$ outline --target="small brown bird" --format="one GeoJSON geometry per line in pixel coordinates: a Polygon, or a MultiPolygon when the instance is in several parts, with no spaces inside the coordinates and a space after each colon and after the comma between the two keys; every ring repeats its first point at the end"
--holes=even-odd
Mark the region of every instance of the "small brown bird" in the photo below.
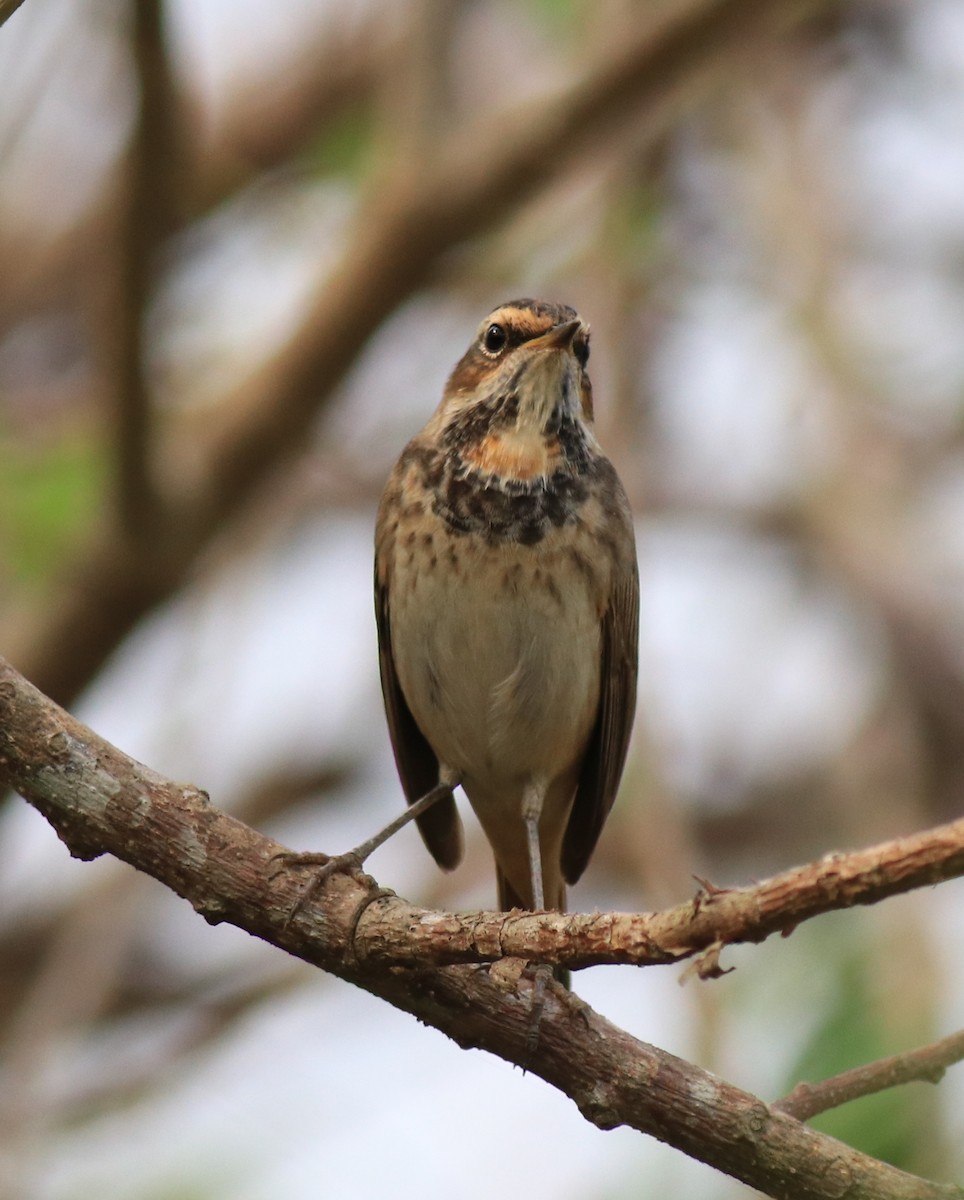
{"type": "Polygon", "coordinates": [[[575,883],[584,871],[616,795],[634,717],[637,669],[638,579],[634,537],[628,500],[614,469],[595,441],[589,376],[589,329],[569,306],[524,299],[502,305],[487,317],[449,379],[436,414],[402,452],[382,496],[376,527],[375,592],[382,690],[397,767],[409,805],[430,792],[435,800],[416,817],[423,837],[440,867],[452,869],[462,856],[461,825],[451,791],[461,784],[495,853],[500,909],[565,909],[565,883],[575,883]]]}

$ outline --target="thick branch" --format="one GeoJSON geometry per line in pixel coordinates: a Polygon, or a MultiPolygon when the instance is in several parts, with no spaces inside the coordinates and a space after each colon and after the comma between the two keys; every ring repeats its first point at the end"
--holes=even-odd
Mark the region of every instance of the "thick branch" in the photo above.
{"type": "Polygon", "coordinates": [[[285,925],[301,885],[296,872],[272,873],[271,860],[279,845],[214,808],[197,788],[175,784],[130,759],[51,703],[0,659],[0,780],[17,789],[48,818],[74,855],[87,859],[108,852],[155,877],[184,897],[211,922],[226,921],[362,987],[450,1035],[460,1046],[484,1048],[537,1074],[572,1098],[587,1119],[604,1129],[625,1124],[652,1135],[774,1197],[827,1200],[861,1196],[915,1200],[962,1196],[960,1189],[921,1180],[860,1154],[672,1055],[630,1037],[560,988],[548,993],[537,1052],[527,1055],[530,986],[511,958],[488,970],[470,966],[376,970],[355,954],[354,931],[358,918],[379,894],[366,877],[333,876],[311,914],[285,925]]]}
{"type": "Polygon", "coordinates": [[[804,1121],[822,1112],[867,1095],[915,1081],[939,1082],[948,1067],[964,1059],[964,1032],[959,1032],[931,1044],[869,1063],[816,1083],[800,1083],[786,1096],[773,1104],[772,1108],[804,1121]]]}

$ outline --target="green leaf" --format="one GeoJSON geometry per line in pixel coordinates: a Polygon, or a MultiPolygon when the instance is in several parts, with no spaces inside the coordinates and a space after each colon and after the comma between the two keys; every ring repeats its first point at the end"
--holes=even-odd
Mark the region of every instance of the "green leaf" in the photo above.
{"type": "Polygon", "coordinates": [[[90,526],[103,494],[105,471],[102,448],[93,438],[72,433],[44,446],[0,439],[0,543],[3,547],[2,571],[16,583],[39,590],[67,555],[70,548],[90,526]]]}

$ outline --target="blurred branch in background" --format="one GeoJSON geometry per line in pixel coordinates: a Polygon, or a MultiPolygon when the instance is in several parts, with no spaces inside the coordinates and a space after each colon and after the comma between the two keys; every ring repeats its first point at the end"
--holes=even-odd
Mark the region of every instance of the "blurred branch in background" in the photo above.
{"type": "Polygon", "coordinates": [[[4,24],[22,4],[24,0],[0,0],[0,27],[4,24]]]}
{"type": "Polygon", "coordinates": [[[164,537],[157,470],[156,420],[150,390],[145,324],[156,277],[160,247],[176,225],[178,199],[189,191],[183,184],[179,132],[181,116],[165,42],[162,0],[133,0],[132,54],[138,95],[136,116],[127,152],[121,163],[120,198],[116,206],[117,249],[105,264],[103,286],[106,294],[99,326],[102,366],[100,373],[111,430],[115,433],[113,519],[118,538],[147,549],[155,539],[164,537]]]}
{"type": "Polygon", "coordinates": [[[300,326],[286,344],[218,405],[218,418],[209,436],[188,433],[190,452],[176,440],[162,449],[180,485],[167,504],[172,518],[141,555],[107,529],[65,571],[49,612],[34,611],[2,633],[12,659],[49,694],[65,702],[78,691],[139,617],[178,587],[222,526],[296,448],[317,412],[377,326],[430,275],[444,252],[486,229],[572,164],[572,159],[635,115],[637,139],[641,121],[658,129],[682,102],[696,98],[699,81],[747,36],[761,37],[760,22],[772,10],[778,17],[815,7],[761,0],[708,0],[682,6],[658,27],[635,36],[562,93],[491,126],[488,120],[451,132],[431,171],[412,176],[404,159],[389,164],[357,219],[341,264],[304,309],[300,326]]]}

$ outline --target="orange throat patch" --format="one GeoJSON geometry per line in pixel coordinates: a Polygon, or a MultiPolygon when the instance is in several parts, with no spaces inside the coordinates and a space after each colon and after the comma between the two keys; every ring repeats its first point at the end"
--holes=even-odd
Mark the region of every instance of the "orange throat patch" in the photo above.
{"type": "Polygon", "coordinates": [[[477,442],[461,450],[461,457],[484,474],[506,479],[528,481],[543,476],[551,476],[558,462],[561,447],[556,439],[547,439],[540,433],[533,433],[527,436],[514,432],[497,431],[489,433],[477,442]]]}

